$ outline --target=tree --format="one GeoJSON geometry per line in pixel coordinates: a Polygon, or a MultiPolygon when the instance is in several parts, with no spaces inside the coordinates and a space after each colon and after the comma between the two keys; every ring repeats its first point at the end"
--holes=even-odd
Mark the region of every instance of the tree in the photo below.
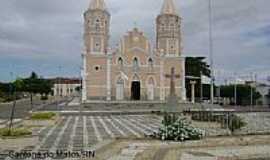
{"type": "Polygon", "coordinates": [[[0,101],[1,103],[4,99],[4,94],[2,90],[0,90],[0,101]]]}
{"type": "Polygon", "coordinates": [[[24,84],[25,86],[24,81],[24,80],[20,78],[18,78],[18,80],[17,78],[15,82],[13,82],[13,84],[16,89],[16,91],[18,91],[19,92],[24,90],[24,84]]]}
{"type": "MultiPolygon", "coordinates": [[[[251,89],[249,85],[237,85],[237,105],[250,105],[251,97],[251,89]]],[[[230,99],[234,99],[234,93],[235,85],[230,85],[226,86],[222,86],[220,87],[221,91],[221,97],[230,98],[230,99]]],[[[252,88],[254,102],[253,100],[254,104],[258,98],[259,99],[261,96],[261,95],[258,91],[257,93],[255,88],[252,88]]]]}
{"type": "MultiPolygon", "coordinates": [[[[207,77],[211,77],[211,73],[210,66],[205,61],[206,57],[186,57],[186,61],[185,65],[186,71],[186,76],[201,77],[201,74],[207,76],[207,77]]],[[[195,95],[196,97],[200,97],[201,84],[201,80],[200,79],[196,79],[197,83],[195,89],[195,95]]],[[[191,90],[190,81],[193,79],[187,78],[186,79],[187,97],[191,97],[191,90]]],[[[206,97],[210,97],[210,85],[203,85],[204,95],[202,96],[206,97]]]]}
{"type": "Polygon", "coordinates": [[[3,101],[7,102],[5,101],[10,101],[14,98],[12,97],[14,90],[13,83],[0,83],[0,91],[2,92],[1,95],[1,96],[3,100],[3,101]]]}
{"type": "Polygon", "coordinates": [[[34,72],[32,72],[30,77],[25,79],[24,80],[24,85],[25,83],[24,90],[25,91],[31,94],[30,95],[31,109],[33,106],[33,94],[37,94],[39,90],[38,84],[39,86],[39,80],[37,74],[34,72]]]}
{"type": "Polygon", "coordinates": [[[0,83],[0,90],[5,93],[8,93],[10,91],[10,87],[11,83],[0,83]]]}
{"type": "Polygon", "coordinates": [[[30,77],[23,79],[22,87],[21,91],[22,91],[30,93],[31,108],[32,106],[33,108],[33,95],[38,94],[44,95],[46,96],[50,93],[52,92],[52,83],[48,80],[44,79],[40,77],[39,79],[38,75],[34,72],[32,72],[30,76],[30,77]]]}
{"type": "Polygon", "coordinates": [[[209,68],[210,66],[206,63],[208,62],[205,62],[206,57],[186,57],[186,65],[185,63],[186,69],[186,75],[191,76],[193,76],[200,77],[201,73],[206,76],[209,77],[211,76],[211,70],[209,68]]]}
{"type": "Polygon", "coordinates": [[[52,85],[51,81],[44,79],[40,79],[39,92],[41,94],[46,96],[52,92],[52,91],[53,83],[52,85]]]}
{"type": "Polygon", "coordinates": [[[78,92],[80,92],[82,90],[82,86],[78,86],[74,89],[78,92]]]}

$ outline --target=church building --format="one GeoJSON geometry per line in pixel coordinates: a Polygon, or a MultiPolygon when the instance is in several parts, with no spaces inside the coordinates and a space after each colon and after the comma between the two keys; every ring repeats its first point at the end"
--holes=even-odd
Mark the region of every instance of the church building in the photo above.
{"type": "Polygon", "coordinates": [[[104,0],[91,0],[89,8],[84,14],[84,50],[82,55],[83,59],[83,85],[82,98],[83,102],[100,101],[165,101],[169,98],[172,85],[173,84],[175,94],[180,101],[186,101],[185,76],[185,59],[182,55],[181,22],[181,18],[177,12],[173,0],[164,0],[161,11],[156,19],[156,46],[151,45],[149,40],[139,28],[135,27],[128,32],[120,39],[119,44],[115,49],[109,49],[110,27],[111,15],[106,7],[104,0]]]}

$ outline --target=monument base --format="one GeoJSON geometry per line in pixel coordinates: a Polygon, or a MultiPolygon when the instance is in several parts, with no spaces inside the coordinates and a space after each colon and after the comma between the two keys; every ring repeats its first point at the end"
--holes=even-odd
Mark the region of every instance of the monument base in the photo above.
{"type": "Polygon", "coordinates": [[[165,109],[166,112],[181,112],[185,110],[187,108],[182,105],[187,103],[179,103],[178,98],[175,96],[170,96],[167,101],[165,109]]]}

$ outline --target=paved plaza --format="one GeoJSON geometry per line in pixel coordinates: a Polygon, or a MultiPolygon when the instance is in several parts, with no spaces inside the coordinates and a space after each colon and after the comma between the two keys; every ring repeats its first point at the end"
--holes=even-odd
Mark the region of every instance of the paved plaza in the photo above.
{"type": "MultiPolygon", "coordinates": [[[[23,144],[19,150],[23,149],[34,153],[41,152],[43,153],[48,152],[54,153],[59,150],[68,152],[85,150],[86,151],[98,151],[97,155],[107,157],[104,159],[117,160],[123,159],[128,160],[137,159],[139,154],[148,155],[149,148],[153,148],[153,143],[160,143],[149,139],[144,138],[158,131],[161,125],[162,117],[154,114],[149,114],[154,110],[161,106],[159,104],[144,106],[148,104],[141,104],[137,106],[134,104],[115,104],[112,106],[113,110],[110,110],[106,104],[93,105],[85,106],[78,104],[76,98],[71,99],[64,99],[60,101],[51,101],[43,105],[36,103],[34,108],[41,111],[51,111],[59,112],[61,116],[59,121],[54,125],[35,128],[33,132],[35,136],[31,137],[27,142],[32,138],[34,143],[30,143],[19,142],[18,144],[23,144]],[[100,150],[104,151],[104,148],[109,148],[109,156],[100,152],[100,150]],[[121,143],[116,153],[114,151],[116,147],[110,145],[116,143],[121,143]],[[126,142],[130,141],[131,145],[121,145],[122,141],[126,142]],[[61,110],[58,110],[57,105],[59,105],[61,110]]],[[[270,127],[270,119],[269,112],[245,113],[239,112],[238,115],[248,122],[246,126],[239,131],[239,134],[244,134],[269,133],[270,127]]],[[[192,124],[196,127],[205,130],[207,136],[227,135],[227,130],[221,127],[219,123],[214,123],[193,121],[192,124]]],[[[211,160],[218,156],[225,156],[227,149],[222,147],[219,155],[206,150],[201,151],[212,155],[207,157],[201,156],[188,152],[181,153],[180,159],[207,159],[211,160]]],[[[16,116],[14,122],[19,124],[28,114],[27,112],[30,108],[25,108],[30,102],[19,102],[17,106],[16,116]]],[[[0,111],[4,111],[0,115],[0,128],[7,125],[10,109],[8,105],[4,106],[2,104],[0,111]]],[[[150,150],[149,155],[155,153],[155,157],[159,157],[163,153],[157,150],[156,152],[150,150]]],[[[262,153],[258,154],[265,154],[264,151],[269,149],[269,145],[265,146],[256,146],[266,149],[261,149],[262,153]]],[[[8,160],[7,155],[1,155],[0,160],[8,160]]],[[[167,145],[162,143],[154,147],[161,148],[167,145]]],[[[7,153],[9,152],[0,146],[1,153],[7,153]]],[[[242,150],[236,147],[235,152],[242,150]]],[[[160,159],[168,159],[165,155],[160,159]]],[[[63,157],[57,157],[57,159],[66,159],[63,157]]],[[[253,151],[252,145],[248,149],[253,151]]]]}
{"type": "Polygon", "coordinates": [[[108,141],[118,138],[139,139],[151,134],[156,131],[157,131],[161,123],[161,118],[157,116],[145,115],[129,115],[123,116],[63,116],[60,122],[53,126],[41,128],[38,132],[39,134],[39,143],[28,147],[24,148],[25,150],[29,150],[33,152],[47,152],[45,151],[56,152],[57,150],[70,151],[93,150],[98,149],[99,145],[108,141]]]}

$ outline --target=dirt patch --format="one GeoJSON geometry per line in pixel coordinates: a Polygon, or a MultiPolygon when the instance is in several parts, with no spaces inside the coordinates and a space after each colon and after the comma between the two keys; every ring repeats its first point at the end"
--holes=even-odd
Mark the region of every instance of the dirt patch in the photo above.
{"type": "Polygon", "coordinates": [[[33,146],[38,143],[38,137],[29,137],[27,138],[10,139],[0,139],[0,153],[4,153],[2,152],[12,150],[15,151],[22,150],[24,148],[33,146]]]}

